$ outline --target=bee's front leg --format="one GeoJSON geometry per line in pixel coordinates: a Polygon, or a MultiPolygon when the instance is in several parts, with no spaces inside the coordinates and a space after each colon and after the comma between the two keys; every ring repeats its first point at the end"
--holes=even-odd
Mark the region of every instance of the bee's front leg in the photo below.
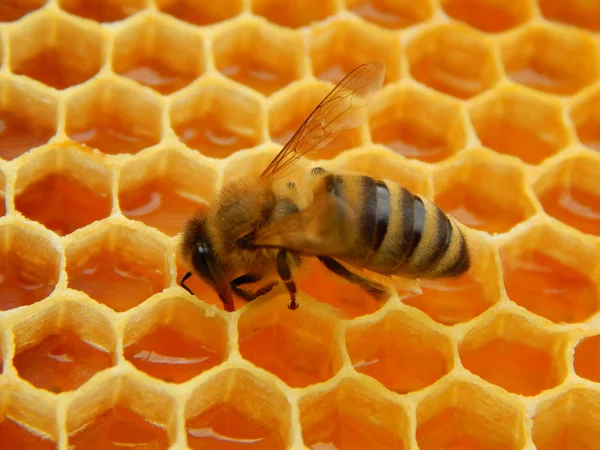
{"type": "Polygon", "coordinates": [[[292,279],[291,267],[289,261],[288,254],[284,250],[280,250],[277,256],[276,265],[278,273],[290,295],[291,300],[288,306],[289,309],[294,310],[298,308],[299,306],[296,300],[296,296],[297,290],[295,283],[292,279]]]}

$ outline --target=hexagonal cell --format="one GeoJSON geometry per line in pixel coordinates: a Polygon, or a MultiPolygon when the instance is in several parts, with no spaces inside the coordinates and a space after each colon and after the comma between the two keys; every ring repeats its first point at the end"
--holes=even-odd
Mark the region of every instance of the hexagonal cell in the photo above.
{"type": "Polygon", "coordinates": [[[122,20],[146,8],[147,4],[147,0],[98,0],[91,2],[84,0],[58,0],[60,8],[72,14],[99,22],[114,22],[122,20]]]}
{"type": "Polygon", "coordinates": [[[434,89],[461,99],[468,99],[488,89],[500,79],[499,67],[494,56],[492,44],[482,35],[466,26],[456,23],[452,23],[429,29],[412,39],[408,45],[407,52],[410,73],[414,79],[434,89]]]}
{"type": "Polygon", "coordinates": [[[301,427],[304,443],[311,448],[367,449],[404,450],[410,448],[409,437],[409,423],[407,414],[400,405],[378,394],[376,389],[365,388],[365,382],[350,378],[345,378],[331,390],[302,396],[299,402],[301,427]]]}
{"type": "Polygon", "coordinates": [[[483,31],[492,33],[505,31],[515,27],[529,20],[532,15],[532,5],[526,0],[520,0],[509,2],[504,2],[501,0],[441,0],[441,5],[447,15],[456,20],[464,22],[483,31]]]}
{"type": "Polygon", "coordinates": [[[600,5],[594,2],[582,0],[538,0],[537,2],[542,14],[546,19],[572,25],[579,28],[585,28],[589,30],[596,31],[600,31],[600,5]]]}
{"type": "Polygon", "coordinates": [[[301,294],[298,296],[299,310],[288,310],[289,295],[283,293],[266,302],[257,303],[255,307],[245,309],[239,320],[238,327],[240,352],[243,358],[277,376],[291,387],[304,387],[328,380],[338,372],[342,365],[338,332],[339,323],[334,315],[325,313],[331,309],[301,294]]]}
{"type": "Polygon", "coordinates": [[[313,29],[310,38],[310,52],[313,73],[319,79],[337,84],[342,78],[359,65],[371,60],[382,60],[386,64],[384,83],[388,83],[401,77],[400,43],[395,34],[357,20],[349,18],[343,18],[313,29]]]}
{"type": "Polygon", "coordinates": [[[600,102],[600,89],[594,88],[591,92],[583,95],[576,99],[570,109],[570,117],[575,126],[578,138],[581,143],[594,150],[600,153],[600,132],[598,131],[600,127],[600,102]]]}
{"type": "Polygon", "coordinates": [[[82,240],[79,234],[73,234],[68,237],[65,250],[67,262],[68,286],[86,293],[92,298],[120,313],[136,306],[154,294],[160,292],[171,283],[167,261],[168,253],[164,242],[155,239],[151,234],[130,226],[100,223],[86,234],[86,238],[82,240]]]}
{"type": "Polygon", "coordinates": [[[0,9],[0,22],[10,22],[15,21],[36,10],[42,7],[46,4],[47,0],[5,0],[5,1],[0,9]]]}
{"type": "Polygon", "coordinates": [[[251,9],[254,14],[264,17],[271,22],[281,26],[293,28],[299,28],[307,26],[315,22],[323,20],[337,12],[337,3],[333,0],[318,1],[316,0],[309,0],[301,2],[291,2],[284,0],[251,0],[251,9]]]}
{"type": "Polygon", "coordinates": [[[222,363],[227,358],[228,344],[226,323],[221,315],[209,316],[205,306],[200,306],[188,299],[176,298],[166,299],[155,305],[143,306],[127,319],[125,326],[123,342],[124,357],[138,369],[153,377],[172,383],[179,383],[187,381],[199,374],[222,363]]]}
{"type": "Polygon", "coordinates": [[[100,30],[94,27],[83,26],[72,18],[56,14],[48,14],[34,18],[27,27],[18,27],[10,36],[9,42],[11,71],[16,74],[24,75],[56,89],[62,89],[82,83],[96,75],[104,63],[104,47],[103,36],[100,30]]]}
{"type": "Polygon", "coordinates": [[[189,147],[197,150],[207,156],[217,158],[224,158],[239,150],[249,148],[259,144],[262,140],[264,123],[261,103],[255,97],[246,95],[230,85],[212,81],[208,81],[189,90],[183,91],[175,100],[170,109],[171,125],[181,141],[189,147]]]}
{"type": "Polygon", "coordinates": [[[208,25],[220,22],[225,21],[241,13],[243,9],[244,0],[228,0],[220,3],[212,2],[199,2],[191,0],[155,0],[156,6],[163,12],[184,21],[197,25],[208,25]]]}
{"type": "Polygon", "coordinates": [[[68,442],[66,446],[70,449],[141,448],[165,450],[175,441],[177,430],[177,411],[176,401],[166,393],[163,388],[145,384],[131,375],[105,377],[91,388],[75,395],[67,407],[66,427],[68,442]]]}
{"type": "Polygon", "coordinates": [[[510,392],[525,396],[535,396],[562,383],[567,375],[567,369],[563,356],[566,349],[566,340],[563,334],[549,331],[527,316],[500,313],[490,322],[484,325],[480,325],[468,332],[464,339],[459,345],[459,353],[464,367],[476,375],[510,392]]]}
{"type": "Polygon", "coordinates": [[[28,389],[26,391],[23,387],[7,383],[2,386],[0,394],[0,400],[3,406],[0,415],[0,448],[15,450],[53,450],[57,449],[58,431],[56,412],[56,404],[54,400],[28,389]]]}
{"type": "Polygon", "coordinates": [[[112,67],[115,72],[153,89],[162,94],[170,94],[186,86],[199,76],[204,71],[204,49],[202,37],[191,31],[176,26],[166,19],[160,16],[148,16],[135,23],[123,29],[115,38],[112,57],[112,67]]]}
{"type": "Polygon", "coordinates": [[[58,107],[56,99],[47,92],[38,90],[27,83],[12,79],[2,78],[0,82],[0,157],[6,160],[11,160],[32,149],[45,144],[55,135],[58,121],[58,107]]]}
{"type": "Polygon", "coordinates": [[[592,37],[579,30],[565,29],[555,26],[546,25],[529,27],[522,32],[503,41],[500,47],[502,58],[506,73],[513,81],[541,91],[562,95],[571,95],[595,81],[598,77],[600,70],[597,45],[592,37]]]}
{"type": "Polygon", "coordinates": [[[416,439],[421,450],[456,449],[501,450],[516,450],[524,448],[525,440],[523,425],[524,418],[519,405],[508,399],[491,395],[488,390],[476,384],[461,381],[457,381],[441,392],[433,392],[417,406],[417,424],[416,439]]]}
{"type": "Polygon", "coordinates": [[[448,337],[432,329],[423,318],[409,311],[391,311],[381,320],[370,323],[350,324],[346,330],[346,345],[353,367],[359,372],[376,379],[390,390],[402,394],[420,390],[434,383],[450,371],[453,365],[452,343],[448,337]]]}
{"type": "Polygon", "coordinates": [[[138,158],[124,165],[120,173],[119,186],[119,203],[122,214],[133,220],[138,220],[161,231],[169,236],[173,236],[183,231],[183,223],[197,211],[207,209],[215,195],[217,175],[213,167],[189,158],[177,150],[165,150],[143,158],[138,158]]]}
{"type": "Polygon", "coordinates": [[[434,174],[435,195],[434,200],[443,210],[467,226],[493,234],[507,232],[519,223],[534,215],[536,211],[533,198],[526,188],[527,182],[521,165],[484,150],[465,151],[449,164],[438,168],[434,174]]]}
{"type": "Polygon", "coordinates": [[[162,130],[161,104],[158,98],[148,92],[141,87],[134,87],[120,80],[114,80],[110,78],[104,78],[83,90],[79,90],[67,100],[65,131],[71,139],[108,154],[135,153],[145,148],[155,145],[161,140],[162,130]]]}
{"type": "MultiPolygon", "coordinates": [[[[316,81],[310,81],[289,87],[273,96],[269,105],[269,133],[273,141],[282,146],[288,142],[316,107],[331,90],[331,86],[327,83],[316,81]]],[[[344,130],[333,135],[331,141],[314,153],[307,155],[308,159],[330,159],[348,149],[358,147],[366,143],[366,130],[364,125],[360,127],[344,130]]]]}
{"type": "Polygon", "coordinates": [[[302,58],[303,44],[301,36],[289,30],[283,30],[256,20],[242,22],[224,29],[213,38],[213,50],[216,68],[225,76],[237,82],[245,85],[265,95],[269,95],[298,79],[302,76],[303,62],[302,58]]]}
{"type": "Polygon", "coordinates": [[[533,185],[534,190],[545,212],[564,223],[580,230],[585,233],[600,236],[600,191],[598,190],[597,175],[600,168],[600,157],[583,153],[561,161],[544,172],[533,185]]]}
{"type": "Polygon", "coordinates": [[[600,309],[600,295],[596,286],[597,274],[599,269],[600,249],[591,245],[588,241],[580,239],[547,223],[542,223],[515,235],[501,244],[500,253],[503,266],[504,282],[508,296],[513,301],[534,313],[557,323],[572,323],[585,321],[600,309]]]}
{"type": "Polygon", "coordinates": [[[185,415],[187,434],[187,445],[195,450],[232,448],[245,445],[251,447],[278,450],[283,450],[290,440],[291,410],[288,400],[284,394],[276,388],[271,379],[264,379],[253,372],[237,368],[222,371],[195,389],[190,396],[185,407],[185,415]]]}
{"type": "Polygon", "coordinates": [[[409,158],[432,163],[440,161],[448,157],[466,145],[468,137],[466,119],[462,112],[460,104],[420,88],[409,86],[400,86],[381,94],[374,104],[370,120],[371,135],[373,142],[385,145],[397,153],[409,158]]]}
{"type": "Polygon", "coordinates": [[[575,347],[574,360],[574,369],[578,376],[600,383],[600,360],[598,356],[600,353],[600,334],[582,339],[575,347]]]}
{"type": "Polygon", "coordinates": [[[110,321],[102,314],[92,307],[79,301],[67,300],[26,316],[23,320],[14,326],[15,354],[13,358],[13,364],[20,377],[38,388],[57,393],[74,390],[86,382],[97,373],[114,365],[116,340],[110,321]]]}
{"type": "Polygon", "coordinates": [[[471,268],[464,274],[458,277],[429,280],[420,280],[419,285],[423,293],[409,295],[401,300],[404,304],[418,308],[424,312],[437,322],[447,325],[452,325],[468,321],[480,315],[499,301],[501,294],[501,284],[502,276],[494,246],[488,242],[480,240],[463,228],[462,230],[466,235],[471,248],[471,268]]]}
{"type": "Polygon", "coordinates": [[[2,254],[0,265],[0,310],[8,310],[32,304],[42,300],[52,293],[58,281],[60,266],[60,255],[58,250],[46,236],[24,224],[5,224],[0,227],[0,247],[2,254]]]}
{"type": "Polygon", "coordinates": [[[600,431],[600,422],[596,419],[600,413],[600,395],[597,390],[581,388],[573,388],[557,397],[548,400],[537,407],[537,411],[533,419],[533,429],[532,438],[537,450],[555,450],[566,449],[593,450],[597,448],[600,431]]]}
{"type": "Polygon", "coordinates": [[[112,178],[111,171],[103,165],[101,159],[81,150],[76,144],[67,142],[59,144],[21,166],[17,173],[15,189],[15,209],[28,218],[42,224],[48,229],[62,236],[110,215],[112,206],[111,192],[112,178]]]}
{"type": "Polygon", "coordinates": [[[408,0],[347,0],[346,7],[355,14],[370,22],[386,28],[393,29],[405,28],[418,23],[426,21],[431,18],[434,8],[430,1],[415,2],[408,0]]]}
{"type": "Polygon", "coordinates": [[[512,86],[497,89],[475,100],[470,106],[469,113],[476,132],[482,144],[498,152],[514,156],[529,164],[538,164],[558,151],[569,143],[569,137],[561,103],[552,99],[543,98],[522,88],[512,86]]]}

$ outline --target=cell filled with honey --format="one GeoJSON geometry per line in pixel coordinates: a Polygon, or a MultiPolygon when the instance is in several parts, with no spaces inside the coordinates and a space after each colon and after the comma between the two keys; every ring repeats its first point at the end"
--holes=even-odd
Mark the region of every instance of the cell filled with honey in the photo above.
{"type": "Polygon", "coordinates": [[[113,0],[102,0],[91,2],[83,0],[58,0],[59,6],[64,10],[72,14],[88,19],[99,22],[116,22],[124,19],[144,9],[146,5],[146,0],[127,0],[123,1],[113,0]]]}
{"type": "Polygon", "coordinates": [[[505,3],[495,0],[442,0],[441,5],[444,11],[452,18],[466,23],[487,33],[495,33],[505,31],[516,27],[524,23],[532,17],[532,8],[529,2],[525,0],[519,0],[505,3]]]}
{"type": "Polygon", "coordinates": [[[30,430],[26,425],[14,420],[9,417],[4,417],[0,422],[0,448],[19,450],[39,449],[40,450],[52,450],[57,448],[57,443],[48,436],[36,430],[30,430]]]}
{"type": "Polygon", "coordinates": [[[575,347],[574,360],[574,371],[581,377],[596,382],[600,382],[600,360],[598,356],[600,353],[600,334],[583,338],[575,347]]]}
{"type": "Polygon", "coordinates": [[[598,131],[600,123],[600,114],[597,113],[600,102],[600,91],[596,86],[589,91],[575,98],[570,109],[570,118],[573,123],[578,138],[581,143],[587,147],[597,152],[600,152],[600,134],[598,131]]]}
{"type": "Polygon", "coordinates": [[[209,25],[225,21],[237,15],[242,11],[243,5],[243,0],[229,0],[219,3],[196,2],[188,0],[156,0],[156,6],[164,13],[198,26],[209,25]]]}
{"type": "Polygon", "coordinates": [[[579,0],[537,0],[541,13],[546,19],[560,23],[572,25],[578,28],[596,31],[600,30],[600,5],[593,2],[587,2],[579,0]]]}
{"type": "Polygon", "coordinates": [[[334,14],[337,10],[335,1],[330,0],[320,1],[310,0],[300,3],[292,2],[288,2],[284,0],[252,0],[251,5],[251,9],[254,14],[265,18],[271,22],[281,26],[293,28],[302,28],[310,25],[316,22],[321,21],[334,14]]]}
{"type": "Polygon", "coordinates": [[[6,0],[0,9],[0,22],[10,22],[18,20],[28,14],[44,6],[44,4],[49,0],[6,0]]]}
{"type": "Polygon", "coordinates": [[[349,0],[346,3],[348,9],[355,14],[370,22],[389,29],[398,29],[408,27],[430,19],[435,9],[429,0],[416,3],[409,0],[394,1],[386,0],[349,0]]]}

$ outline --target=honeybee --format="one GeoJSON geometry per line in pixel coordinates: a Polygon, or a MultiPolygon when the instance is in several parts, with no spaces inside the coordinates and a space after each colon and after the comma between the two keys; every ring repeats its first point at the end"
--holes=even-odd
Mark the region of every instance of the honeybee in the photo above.
{"type": "Polygon", "coordinates": [[[299,162],[305,155],[326,145],[337,132],[360,126],[366,119],[366,110],[372,97],[383,85],[385,66],[382,61],[372,61],[356,68],[337,84],[313,111],[289,141],[257,178],[250,176],[229,182],[222,187],[211,209],[193,216],[185,226],[180,247],[181,254],[192,270],[182,277],[180,285],[193,294],[185,284],[192,271],[215,290],[227,311],[234,311],[233,294],[249,302],[267,293],[282,281],[289,294],[291,310],[298,307],[294,274],[307,258],[315,258],[334,274],[358,285],[377,300],[389,298],[389,291],[378,278],[428,279],[457,276],[467,271],[471,263],[468,241],[460,226],[431,201],[414,194],[395,182],[377,179],[357,173],[330,172],[319,166],[301,171],[299,162]],[[252,292],[241,287],[255,282],[260,287],[252,292]]]}

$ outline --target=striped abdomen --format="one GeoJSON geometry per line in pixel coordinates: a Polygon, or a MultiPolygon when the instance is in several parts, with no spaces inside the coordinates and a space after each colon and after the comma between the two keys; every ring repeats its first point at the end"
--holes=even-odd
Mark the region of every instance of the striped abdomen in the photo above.
{"type": "Polygon", "coordinates": [[[332,194],[342,197],[357,211],[358,228],[354,241],[342,259],[353,261],[366,269],[385,274],[397,274],[422,278],[452,277],[462,274],[470,267],[470,259],[465,237],[455,222],[451,219],[434,203],[412,193],[396,183],[374,179],[366,176],[342,176],[330,175],[332,179],[332,194]]]}

